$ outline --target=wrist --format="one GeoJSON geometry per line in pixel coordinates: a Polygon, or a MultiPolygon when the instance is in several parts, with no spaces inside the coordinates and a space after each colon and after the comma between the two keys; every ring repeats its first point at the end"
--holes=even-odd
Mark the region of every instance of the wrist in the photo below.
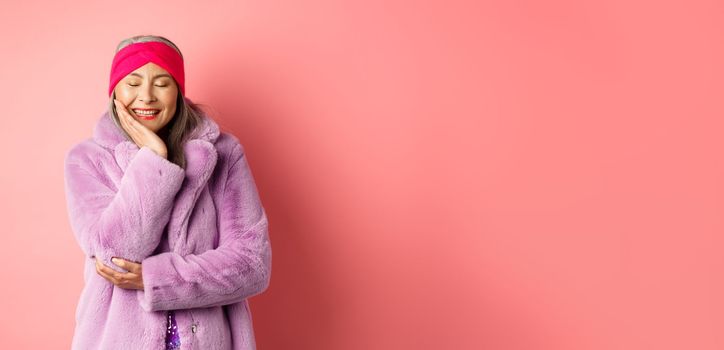
{"type": "Polygon", "coordinates": [[[168,159],[167,158],[167,151],[161,151],[154,149],[152,149],[154,152],[155,153],[161,157],[168,159]]]}

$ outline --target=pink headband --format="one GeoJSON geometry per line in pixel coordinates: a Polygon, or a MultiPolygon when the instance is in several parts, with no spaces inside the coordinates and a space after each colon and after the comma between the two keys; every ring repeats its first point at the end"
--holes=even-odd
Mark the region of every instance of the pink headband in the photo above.
{"type": "Polygon", "coordinates": [[[110,77],[109,96],[111,96],[116,84],[127,75],[149,62],[153,62],[167,71],[174,78],[180,89],[183,96],[185,96],[184,79],[184,67],[183,60],[176,50],[164,43],[160,42],[141,42],[128,45],[117,52],[113,59],[110,77]]]}

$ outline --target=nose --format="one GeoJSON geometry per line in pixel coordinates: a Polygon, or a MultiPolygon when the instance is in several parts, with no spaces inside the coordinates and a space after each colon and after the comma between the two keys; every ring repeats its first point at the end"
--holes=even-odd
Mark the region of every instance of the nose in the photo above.
{"type": "Polygon", "coordinates": [[[138,99],[141,101],[148,103],[152,102],[156,100],[153,90],[153,88],[152,84],[146,84],[144,88],[139,89],[138,99]]]}

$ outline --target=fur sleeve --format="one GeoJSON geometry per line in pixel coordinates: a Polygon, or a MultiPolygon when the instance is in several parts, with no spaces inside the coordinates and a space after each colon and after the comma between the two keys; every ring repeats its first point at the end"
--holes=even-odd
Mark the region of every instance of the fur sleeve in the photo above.
{"type": "Polygon", "coordinates": [[[230,157],[230,165],[218,212],[220,225],[219,230],[220,239],[218,248],[201,253],[182,256],[173,252],[166,252],[146,258],[142,263],[144,290],[137,290],[138,301],[145,310],[151,311],[209,307],[236,303],[264,291],[269,284],[271,272],[271,249],[268,234],[268,221],[260,200],[254,180],[241,145],[237,143],[230,157]]]}
{"type": "Polygon", "coordinates": [[[142,147],[128,165],[116,190],[105,181],[106,177],[96,164],[102,150],[82,144],[70,150],[65,160],[65,187],[69,218],[75,237],[86,256],[100,258],[104,264],[120,272],[127,272],[110,261],[111,257],[118,257],[133,261],[140,262],[152,253],[159,244],[164,228],[169,219],[175,195],[181,187],[185,174],[184,170],[177,165],[158,155],[148,147],[142,147]]]}

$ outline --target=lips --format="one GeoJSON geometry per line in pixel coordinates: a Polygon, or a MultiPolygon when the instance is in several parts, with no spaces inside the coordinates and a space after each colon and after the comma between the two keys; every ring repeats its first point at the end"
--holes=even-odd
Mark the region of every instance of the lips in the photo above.
{"type": "Polygon", "coordinates": [[[141,119],[147,120],[151,120],[155,118],[160,112],[160,110],[158,109],[135,108],[134,108],[132,110],[136,116],[140,118],[141,119]]]}

